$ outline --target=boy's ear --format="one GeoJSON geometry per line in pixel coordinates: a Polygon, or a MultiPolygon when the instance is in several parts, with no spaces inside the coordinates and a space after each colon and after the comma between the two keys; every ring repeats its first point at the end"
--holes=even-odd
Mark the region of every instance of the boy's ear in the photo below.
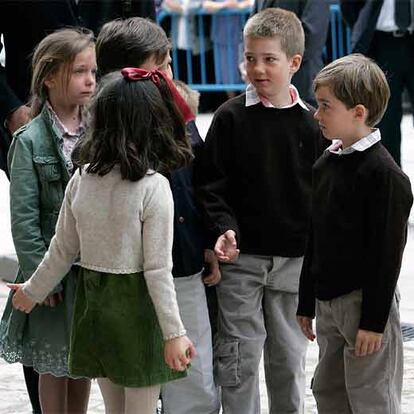
{"type": "Polygon", "coordinates": [[[363,105],[362,104],[358,104],[353,108],[355,117],[357,120],[365,122],[365,121],[368,116],[368,112],[367,108],[363,105]]]}
{"type": "Polygon", "coordinates": [[[297,54],[290,58],[290,71],[292,75],[296,73],[299,69],[302,61],[302,56],[299,54],[297,54]]]}

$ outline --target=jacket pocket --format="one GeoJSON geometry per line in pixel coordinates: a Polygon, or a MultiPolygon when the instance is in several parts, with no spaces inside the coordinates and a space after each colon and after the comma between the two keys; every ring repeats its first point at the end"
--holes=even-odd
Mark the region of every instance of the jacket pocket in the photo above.
{"type": "Polygon", "coordinates": [[[63,200],[64,192],[64,185],[60,160],[52,156],[35,156],[33,160],[40,184],[40,211],[43,213],[59,212],[63,200]]]}
{"type": "Polygon", "coordinates": [[[43,182],[51,182],[59,180],[61,177],[61,168],[60,161],[54,157],[50,156],[36,156],[33,160],[40,179],[43,182]]]}
{"type": "Polygon", "coordinates": [[[239,364],[239,344],[238,340],[234,340],[223,342],[219,340],[215,346],[214,355],[215,363],[214,368],[217,385],[224,386],[236,386],[240,385],[239,364]]]}

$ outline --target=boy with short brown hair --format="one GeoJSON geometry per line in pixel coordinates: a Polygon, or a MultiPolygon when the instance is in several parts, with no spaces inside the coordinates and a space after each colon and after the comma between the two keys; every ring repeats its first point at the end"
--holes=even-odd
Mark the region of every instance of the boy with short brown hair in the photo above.
{"type": "Polygon", "coordinates": [[[413,199],[409,180],[380,142],[380,131],[374,127],[383,117],[390,94],[385,75],[375,62],[361,55],[351,55],[332,62],[317,75],[314,85],[318,106],[315,116],[325,137],[334,141],[315,164],[313,170],[312,225],[300,281],[297,316],[304,335],[312,341],[315,337],[312,322],[316,312],[316,330],[320,353],[313,383],[313,391],[320,414],[342,413],[347,414],[399,414],[403,371],[403,350],[396,289],[406,237],[407,223],[413,199]]]}
{"type": "Polygon", "coordinates": [[[290,82],[293,75],[299,68],[304,47],[304,35],[300,21],[293,13],[280,9],[267,9],[249,18],[244,30],[245,56],[247,74],[251,83],[244,94],[229,100],[217,110],[207,136],[202,163],[197,169],[198,194],[210,232],[212,245],[221,263],[222,280],[217,287],[219,310],[218,333],[215,348],[215,370],[217,384],[221,385],[223,411],[227,413],[248,414],[260,414],[260,405],[258,367],[264,348],[264,363],[270,413],[303,412],[304,398],[306,341],[302,336],[295,317],[297,305],[299,277],[310,215],[311,183],[311,167],[322,151],[323,142],[311,108],[301,100],[297,91],[290,82]]]}

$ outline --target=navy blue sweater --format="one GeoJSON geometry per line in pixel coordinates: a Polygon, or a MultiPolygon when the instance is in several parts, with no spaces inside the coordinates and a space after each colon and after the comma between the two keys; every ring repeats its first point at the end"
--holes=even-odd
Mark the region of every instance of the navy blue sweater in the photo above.
{"type": "MultiPolygon", "coordinates": [[[[193,187],[193,165],[174,171],[169,178],[174,201],[174,230],[173,253],[173,276],[178,277],[189,276],[201,271],[203,266],[204,261],[205,233],[200,213],[195,201],[193,187]]],[[[194,121],[187,123],[187,131],[190,136],[193,151],[196,162],[204,143],[199,134],[194,121]]]]}

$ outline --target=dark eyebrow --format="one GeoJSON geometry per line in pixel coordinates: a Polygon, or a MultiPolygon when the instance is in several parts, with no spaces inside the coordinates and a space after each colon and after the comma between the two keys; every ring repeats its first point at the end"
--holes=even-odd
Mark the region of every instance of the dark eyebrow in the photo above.
{"type": "MultiPolygon", "coordinates": [[[[277,55],[273,53],[263,53],[258,55],[263,55],[265,57],[277,57],[277,55]]],[[[252,54],[256,54],[253,52],[245,51],[244,53],[245,55],[252,54]]]]}
{"type": "MultiPolygon", "coordinates": [[[[73,67],[76,68],[85,68],[89,66],[85,64],[84,64],[74,64],[73,67]]],[[[94,66],[96,69],[97,65],[96,64],[92,66],[94,66]]]]}

